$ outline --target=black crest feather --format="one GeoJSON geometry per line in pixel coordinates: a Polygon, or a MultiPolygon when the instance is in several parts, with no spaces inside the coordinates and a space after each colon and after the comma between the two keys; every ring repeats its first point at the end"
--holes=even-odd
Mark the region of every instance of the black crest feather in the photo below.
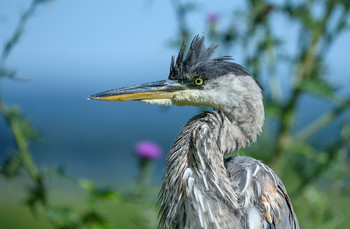
{"type": "MultiPolygon", "coordinates": [[[[200,77],[204,79],[216,78],[227,74],[232,73],[236,75],[247,75],[251,76],[244,67],[236,63],[230,61],[233,59],[230,56],[226,56],[211,58],[216,49],[219,45],[212,45],[206,49],[204,42],[204,36],[196,35],[192,41],[189,49],[185,58],[185,54],[186,44],[183,42],[178,55],[175,62],[175,58],[176,57],[172,56],[170,67],[169,79],[176,80],[190,80],[195,77],[200,77]]],[[[256,80],[257,83],[261,89],[263,89],[262,85],[256,80]]]]}
{"type": "Polygon", "coordinates": [[[225,56],[225,57],[210,59],[218,45],[212,45],[208,48],[205,47],[204,40],[204,36],[196,35],[192,41],[188,53],[184,59],[186,46],[185,42],[183,42],[178,55],[175,62],[174,55],[172,58],[170,68],[169,79],[177,79],[186,78],[185,75],[191,72],[192,69],[202,63],[205,63],[209,61],[221,61],[230,59],[230,57],[225,56]]]}

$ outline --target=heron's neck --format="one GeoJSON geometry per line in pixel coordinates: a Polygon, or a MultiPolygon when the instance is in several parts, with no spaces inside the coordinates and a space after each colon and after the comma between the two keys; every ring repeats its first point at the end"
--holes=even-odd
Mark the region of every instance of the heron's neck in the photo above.
{"type": "MultiPolygon", "coordinates": [[[[256,136],[248,134],[247,126],[233,120],[221,111],[212,111],[203,113],[194,117],[183,127],[169,153],[166,164],[167,168],[160,196],[160,200],[162,215],[161,223],[167,228],[176,225],[182,227],[191,227],[184,221],[189,220],[199,223],[196,225],[202,227],[228,228],[224,225],[230,225],[238,220],[234,215],[234,210],[239,207],[236,194],[231,188],[226,169],[223,160],[223,155],[233,152],[255,140],[256,136]],[[216,221],[219,217],[223,222],[216,221]]],[[[193,223],[192,227],[197,227],[193,223]]]]}
{"type": "MultiPolygon", "coordinates": [[[[233,104],[229,102],[230,106],[228,105],[219,105],[217,109],[224,113],[224,116],[230,121],[230,125],[229,132],[226,134],[229,139],[234,140],[231,151],[235,151],[251,143],[256,141],[257,136],[261,133],[264,120],[264,108],[262,100],[261,94],[259,94],[255,97],[248,97],[243,100],[237,104],[233,104]]],[[[228,99],[232,100],[235,98],[230,98],[228,99]]]]}

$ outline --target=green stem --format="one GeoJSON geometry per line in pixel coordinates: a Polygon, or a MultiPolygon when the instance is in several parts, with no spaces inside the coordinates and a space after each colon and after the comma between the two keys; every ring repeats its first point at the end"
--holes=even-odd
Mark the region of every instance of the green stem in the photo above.
{"type": "Polygon", "coordinates": [[[327,170],[332,163],[332,162],[336,161],[337,158],[342,149],[348,145],[348,139],[346,138],[341,138],[340,140],[336,142],[336,144],[328,150],[327,151],[328,157],[326,162],[318,164],[312,171],[310,175],[301,177],[302,181],[301,182],[297,187],[290,195],[291,198],[295,198],[296,196],[300,195],[304,188],[309,184],[316,180],[321,174],[327,170]]]}
{"type": "MultiPolygon", "coordinates": [[[[38,172],[37,168],[32,158],[28,145],[27,138],[21,125],[21,124],[16,117],[12,115],[10,110],[3,100],[0,91],[0,111],[4,117],[13,134],[15,142],[18,148],[19,154],[26,169],[31,177],[37,182],[40,180],[40,176],[38,172]]],[[[7,61],[8,56],[12,50],[18,42],[21,36],[24,27],[28,20],[33,14],[35,12],[36,8],[40,2],[36,0],[33,0],[26,11],[22,14],[13,34],[10,39],[6,42],[3,50],[1,54],[0,63],[0,69],[4,66],[6,59],[7,61]]]]}
{"type": "Polygon", "coordinates": [[[336,3],[336,0],[328,2],[326,11],[322,19],[319,24],[313,32],[312,36],[311,43],[306,53],[305,58],[301,58],[301,62],[299,74],[296,75],[296,83],[290,99],[286,106],[283,109],[283,114],[281,122],[281,126],[278,132],[278,138],[276,148],[274,152],[271,160],[269,164],[276,171],[280,171],[282,153],[284,152],[288,145],[291,137],[290,135],[291,129],[294,123],[295,112],[296,106],[303,91],[301,87],[302,80],[310,76],[314,67],[314,63],[317,56],[317,46],[325,32],[330,16],[334,10],[334,7],[336,3]]]}
{"type": "Polygon", "coordinates": [[[152,170],[152,162],[154,162],[150,159],[144,158],[139,158],[139,167],[140,169],[137,181],[138,181],[138,185],[143,188],[146,188],[149,184],[151,176],[152,170]]]}
{"type": "Polygon", "coordinates": [[[0,63],[0,67],[1,69],[4,65],[6,60],[7,60],[8,56],[14,47],[18,42],[21,36],[24,27],[29,18],[33,15],[38,4],[38,1],[34,0],[33,0],[28,8],[22,15],[16,27],[14,32],[11,37],[5,44],[4,48],[1,54],[0,63]]]}
{"type": "Polygon", "coordinates": [[[295,133],[295,138],[302,141],[305,141],[331,122],[340,114],[348,108],[349,108],[350,104],[350,98],[349,98],[345,100],[339,105],[332,110],[324,114],[313,122],[311,123],[303,129],[301,130],[296,134],[295,133]]]}
{"type": "Polygon", "coordinates": [[[6,105],[2,99],[1,94],[0,97],[0,111],[5,118],[6,122],[10,128],[13,134],[16,145],[17,145],[19,154],[26,169],[31,177],[36,181],[40,178],[39,175],[37,168],[33,160],[30,152],[28,147],[28,143],[24,134],[23,130],[20,125],[16,118],[13,118],[10,113],[10,110],[6,105]]]}

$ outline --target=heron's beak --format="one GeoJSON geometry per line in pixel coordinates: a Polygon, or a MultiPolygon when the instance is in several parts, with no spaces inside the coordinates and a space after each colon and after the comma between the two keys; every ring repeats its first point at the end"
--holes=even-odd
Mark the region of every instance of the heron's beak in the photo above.
{"type": "Polygon", "coordinates": [[[180,81],[174,80],[162,80],[159,81],[137,85],[133,86],[110,90],[103,92],[95,94],[89,97],[89,99],[97,100],[116,101],[122,101],[135,100],[137,101],[159,99],[171,99],[177,91],[185,90],[188,89],[188,86],[180,81]]]}

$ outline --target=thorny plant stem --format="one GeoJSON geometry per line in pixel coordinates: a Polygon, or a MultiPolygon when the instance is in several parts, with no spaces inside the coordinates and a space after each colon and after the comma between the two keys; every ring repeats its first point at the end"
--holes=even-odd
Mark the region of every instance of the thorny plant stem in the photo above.
{"type": "Polygon", "coordinates": [[[175,8],[175,13],[177,20],[178,24],[178,28],[179,28],[182,40],[187,41],[188,41],[189,37],[189,32],[187,27],[186,26],[186,14],[188,13],[186,8],[181,1],[176,0],[172,0],[170,1],[173,6],[174,10],[175,8]]]}
{"type": "Polygon", "coordinates": [[[21,127],[17,121],[10,116],[10,110],[6,105],[2,99],[1,95],[0,98],[0,111],[5,118],[7,124],[10,128],[13,134],[16,145],[17,145],[19,154],[22,160],[24,166],[33,180],[37,181],[39,178],[39,174],[36,166],[33,160],[30,152],[28,147],[28,143],[21,127]]]}
{"type": "Polygon", "coordinates": [[[321,173],[325,171],[329,168],[329,164],[333,163],[337,158],[340,154],[336,153],[343,149],[348,145],[348,139],[342,138],[332,147],[332,148],[328,150],[327,154],[328,154],[327,162],[319,164],[313,170],[310,175],[302,177],[301,176],[302,180],[298,185],[292,193],[291,191],[290,197],[293,198],[299,195],[303,191],[304,187],[311,183],[319,177],[321,173]]]}
{"type": "MultiPolygon", "coordinates": [[[[0,92],[0,110],[13,134],[14,139],[18,149],[19,154],[25,168],[34,181],[37,182],[40,178],[37,168],[32,158],[31,154],[29,150],[27,139],[22,128],[17,120],[11,116],[11,111],[9,107],[5,103],[1,95],[1,89],[0,92]]],[[[24,27],[27,21],[34,13],[36,8],[39,4],[37,0],[33,0],[26,11],[22,15],[19,21],[13,34],[9,40],[5,45],[3,50],[1,54],[0,63],[0,67],[3,67],[8,56],[12,50],[19,40],[24,27]]]]}
{"type": "Polygon", "coordinates": [[[309,138],[314,134],[327,125],[336,118],[336,117],[350,106],[350,98],[348,98],[332,110],[324,114],[313,122],[311,123],[303,129],[301,130],[296,134],[295,135],[295,139],[297,139],[303,141],[307,140],[309,138]]]}
{"type": "Polygon", "coordinates": [[[35,11],[39,1],[33,0],[27,10],[22,14],[13,34],[12,35],[12,36],[6,43],[2,52],[0,60],[0,67],[3,67],[8,56],[11,52],[15,45],[16,45],[20,38],[26,23],[31,16],[32,16],[35,11]]]}
{"type": "Polygon", "coordinates": [[[325,32],[329,19],[334,10],[334,7],[336,3],[336,0],[328,2],[327,6],[326,11],[319,25],[313,30],[311,44],[308,49],[305,56],[305,61],[301,61],[300,71],[296,75],[296,83],[290,99],[288,103],[283,107],[283,114],[281,122],[281,126],[278,132],[278,138],[276,147],[274,153],[270,162],[270,166],[278,173],[280,169],[282,154],[288,146],[291,138],[290,133],[292,127],[294,123],[295,111],[296,106],[303,91],[301,85],[302,80],[309,77],[314,67],[314,62],[317,56],[317,47],[322,36],[325,32]]]}

